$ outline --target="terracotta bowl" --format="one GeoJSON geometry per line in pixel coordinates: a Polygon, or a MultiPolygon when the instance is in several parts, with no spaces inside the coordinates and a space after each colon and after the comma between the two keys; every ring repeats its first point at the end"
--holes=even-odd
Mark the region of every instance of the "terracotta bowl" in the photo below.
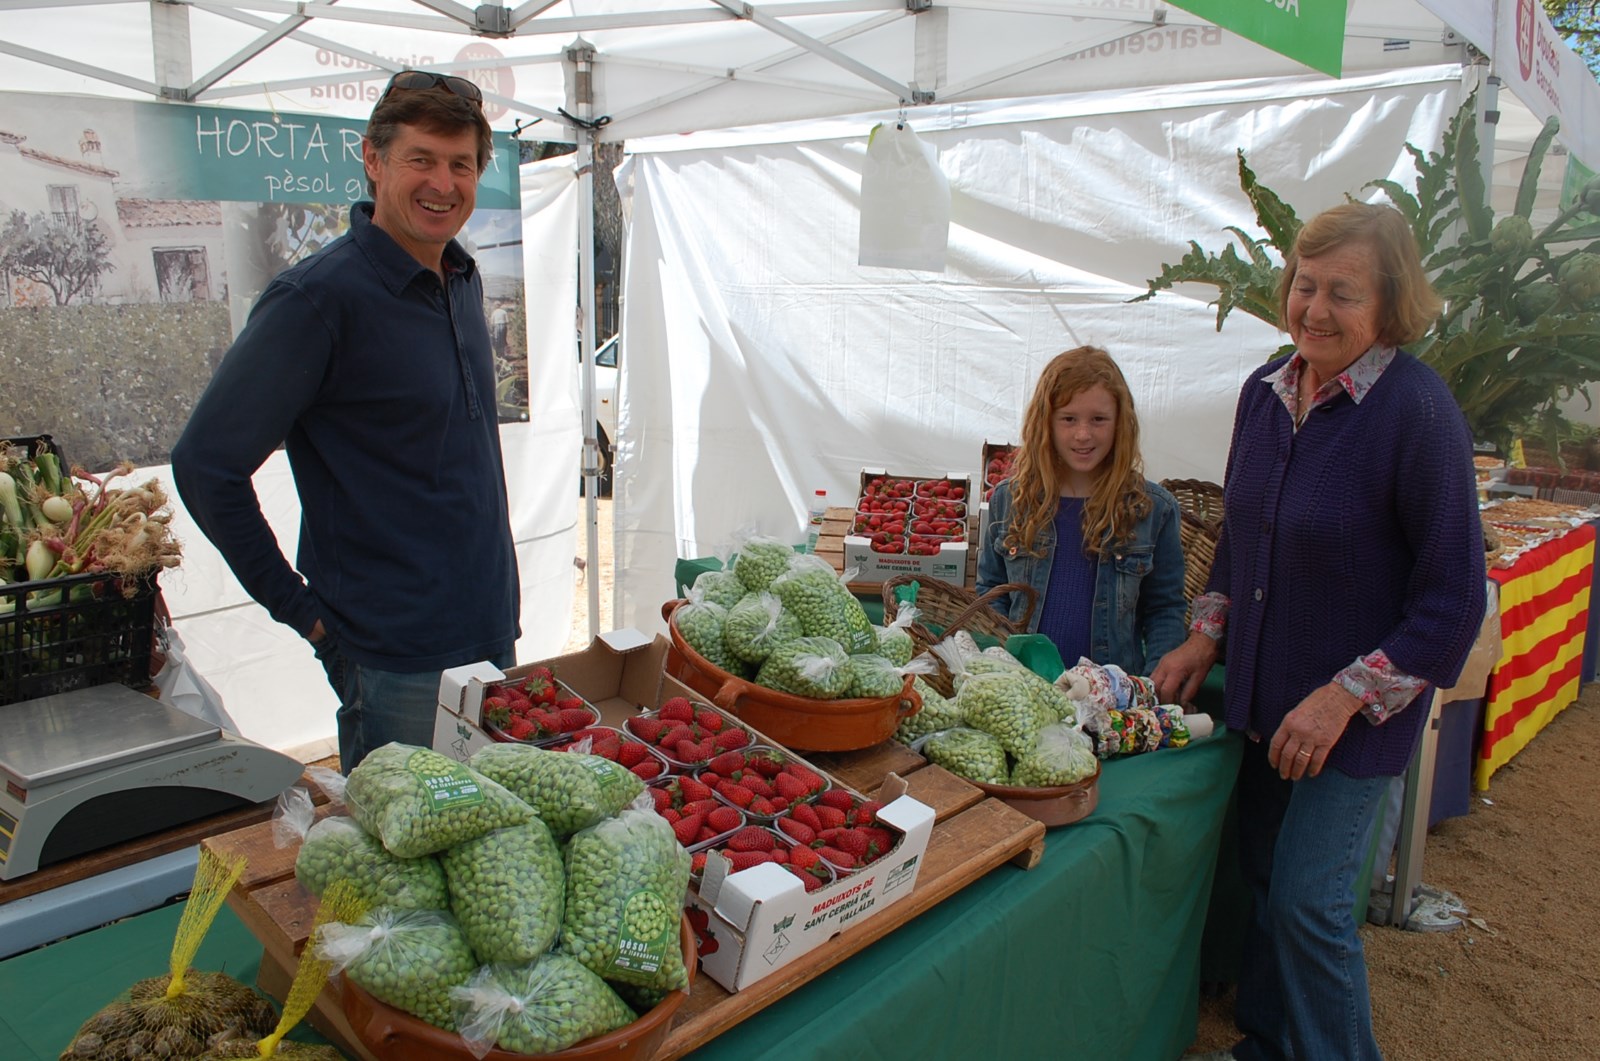
{"type": "Polygon", "coordinates": [[[1101,771],[1098,762],[1095,772],[1089,777],[1070,785],[1034,788],[971,782],[988,795],[1000,799],[1014,808],[1048,826],[1067,825],[1083,819],[1093,812],[1098,803],[1098,781],[1101,771]]]}
{"type": "MultiPolygon", "coordinates": [[[[384,1061],[476,1061],[461,1037],[379,1001],[345,977],[340,984],[342,1010],[363,1045],[384,1061]]],[[[633,1023],[604,1035],[585,1040],[559,1052],[537,1056],[558,1061],[642,1061],[656,1055],[667,1036],[674,1016],[689,996],[698,966],[694,932],[686,915],[681,918],[681,942],[690,985],[672,993],[633,1023]]],[[[483,1061],[528,1061],[529,1055],[493,1047],[483,1061]]]]}
{"type": "Polygon", "coordinates": [[[677,625],[676,612],[687,600],[674,600],[662,606],[668,624],[671,647],[665,664],[667,673],[718,706],[785,747],[801,750],[829,752],[858,750],[879,744],[891,737],[901,721],[921,710],[921,696],[913,687],[914,677],[906,676],[900,693],[893,697],[826,700],[798,696],[773,690],[736,676],[709,662],[685,641],[677,625]]]}

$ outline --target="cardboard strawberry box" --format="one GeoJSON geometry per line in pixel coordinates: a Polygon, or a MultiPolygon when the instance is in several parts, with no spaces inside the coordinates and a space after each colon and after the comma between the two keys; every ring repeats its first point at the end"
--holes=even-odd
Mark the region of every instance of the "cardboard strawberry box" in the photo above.
{"type": "Polygon", "coordinates": [[[843,568],[858,570],[853,581],[871,583],[906,574],[964,585],[968,550],[962,518],[951,514],[967,503],[971,479],[958,474],[934,475],[909,475],[865,467],[860,474],[853,531],[844,537],[843,568]],[[925,531],[913,542],[913,531],[919,521],[927,531],[935,526],[940,530],[951,532],[932,536],[948,539],[934,542],[925,531]],[[925,517],[918,521],[915,510],[920,505],[925,517]]]}
{"type": "Polygon", "coordinates": [[[669,644],[664,637],[649,637],[635,630],[623,629],[600,635],[587,648],[575,653],[520,665],[503,673],[489,662],[477,662],[442,672],[433,740],[433,749],[464,762],[479,749],[495,741],[484,725],[483,708],[486,688],[505,679],[521,680],[536,666],[549,667],[557,679],[599,711],[601,725],[619,728],[643,706],[653,707],[683,688],[673,681],[673,691],[663,694],[663,667],[669,644]]]}
{"type": "Polygon", "coordinates": [[[728,990],[736,993],[827,942],[835,936],[911,894],[932,832],[935,817],[932,808],[907,795],[905,781],[891,773],[880,792],[887,804],[877,813],[877,820],[900,837],[893,848],[870,863],[808,893],[801,879],[779,864],[769,862],[731,873],[729,861],[716,852],[709,853],[698,888],[690,891],[691,904],[707,917],[701,950],[701,970],[728,990]]]}

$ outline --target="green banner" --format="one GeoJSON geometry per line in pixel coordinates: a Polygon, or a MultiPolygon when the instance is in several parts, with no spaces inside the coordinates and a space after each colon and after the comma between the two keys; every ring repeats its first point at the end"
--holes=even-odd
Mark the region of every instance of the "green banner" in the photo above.
{"type": "MultiPolygon", "coordinates": [[[[142,196],[157,199],[222,200],[253,202],[349,203],[368,198],[360,150],[365,121],[333,117],[263,112],[182,105],[132,103],[132,119],[142,145],[143,165],[126,183],[142,196]]],[[[515,209],[519,208],[518,146],[507,133],[496,132],[494,155],[480,182],[476,206],[481,209],[515,209]]]]}
{"type": "Polygon", "coordinates": [[[1341,77],[1343,44],[1347,10],[1347,0],[1168,0],[1173,6],[1186,10],[1236,34],[1333,77],[1341,77]]]}

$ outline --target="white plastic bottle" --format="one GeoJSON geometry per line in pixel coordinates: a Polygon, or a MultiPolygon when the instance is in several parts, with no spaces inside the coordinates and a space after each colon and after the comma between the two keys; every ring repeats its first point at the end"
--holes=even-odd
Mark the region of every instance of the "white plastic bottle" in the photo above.
{"type": "Polygon", "coordinates": [[[817,489],[814,494],[809,512],[809,523],[806,547],[806,551],[809,555],[815,552],[820,530],[827,506],[827,492],[823,489],[817,489]]]}

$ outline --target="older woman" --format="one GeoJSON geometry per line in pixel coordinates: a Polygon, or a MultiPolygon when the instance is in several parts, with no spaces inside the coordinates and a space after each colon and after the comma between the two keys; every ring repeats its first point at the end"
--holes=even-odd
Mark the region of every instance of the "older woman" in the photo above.
{"type": "Polygon", "coordinates": [[[1484,610],[1485,585],[1469,433],[1453,397],[1436,374],[1398,346],[1419,340],[1439,311],[1406,220],[1392,208],[1352,203],[1330,209],[1305,224],[1286,260],[1279,294],[1281,318],[1297,349],[1254,372],[1241,391],[1225,477],[1225,520],[1206,594],[1197,600],[1188,639],[1159,663],[1153,676],[1164,701],[1191,697],[1226,643],[1226,724],[1250,737],[1238,781],[1240,859],[1253,901],[1235,1012],[1242,1038],[1230,1055],[1240,1059],[1380,1058],[1373,1034],[1364,960],[1352,909],[1355,879],[1369,846],[1375,815],[1391,778],[1406,770],[1428,714],[1427,687],[1452,685],[1475,638],[1484,610]]]}

